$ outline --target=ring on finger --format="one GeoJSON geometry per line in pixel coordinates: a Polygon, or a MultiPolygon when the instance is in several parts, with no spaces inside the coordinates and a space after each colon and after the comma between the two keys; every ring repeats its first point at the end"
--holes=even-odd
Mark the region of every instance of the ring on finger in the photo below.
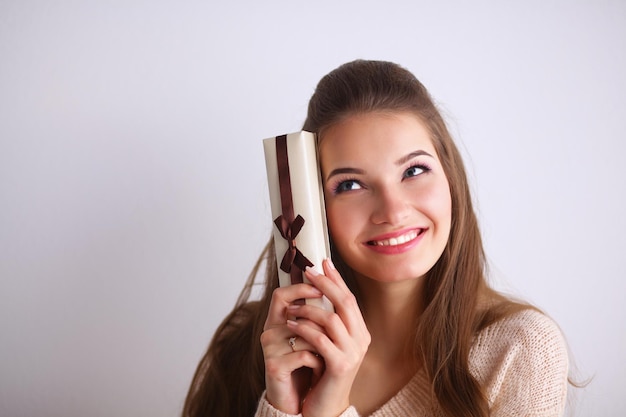
{"type": "Polygon", "coordinates": [[[293,352],[296,352],[296,342],[297,336],[294,336],[289,338],[288,342],[293,352]]]}

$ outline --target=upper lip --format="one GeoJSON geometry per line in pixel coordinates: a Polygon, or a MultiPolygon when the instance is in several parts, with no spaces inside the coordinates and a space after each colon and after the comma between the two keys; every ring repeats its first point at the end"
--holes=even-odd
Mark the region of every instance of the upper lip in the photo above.
{"type": "Polygon", "coordinates": [[[426,229],[422,227],[413,227],[411,228],[406,228],[399,230],[378,235],[372,238],[368,239],[365,243],[367,244],[379,241],[383,241],[396,238],[407,234],[411,232],[417,232],[418,235],[426,229]]]}

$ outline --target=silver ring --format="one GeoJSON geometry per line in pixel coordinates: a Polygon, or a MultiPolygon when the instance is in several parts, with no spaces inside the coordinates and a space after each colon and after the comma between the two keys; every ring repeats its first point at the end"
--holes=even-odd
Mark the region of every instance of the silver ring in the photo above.
{"type": "Polygon", "coordinates": [[[293,352],[296,352],[296,342],[297,336],[294,336],[289,338],[288,342],[293,352]]]}

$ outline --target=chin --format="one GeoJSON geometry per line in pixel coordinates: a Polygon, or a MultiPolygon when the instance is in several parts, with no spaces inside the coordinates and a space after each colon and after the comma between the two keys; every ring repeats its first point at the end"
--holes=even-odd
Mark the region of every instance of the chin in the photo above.
{"type": "Polygon", "coordinates": [[[404,268],[384,267],[375,267],[373,268],[366,268],[359,270],[354,269],[359,275],[374,281],[385,283],[404,282],[421,280],[431,268],[417,267],[410,268],[402,267],[404,268]]]}

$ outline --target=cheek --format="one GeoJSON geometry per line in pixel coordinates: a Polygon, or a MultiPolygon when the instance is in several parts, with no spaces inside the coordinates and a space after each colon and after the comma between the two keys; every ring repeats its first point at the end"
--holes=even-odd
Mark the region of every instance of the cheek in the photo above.
{"type": "Polygon", "coordinates": [[[452,202],[451,194],[449,188],[445,188],[445,189],[441,191],[441,194],[438,199],[438,209],[441,214],[442,218],[446,218],[448,223],[451,222],[452,202]]]}
{"type": "Polygon", "coordinates": [[[436,209],[438,214],[438,219],[440,223],[440,227],[445,230],[446,240],[449,238],[449,234],[451,229],[452,217],[452,200],[450,191],[447,187],[446,189],[442,191],[437,201],[438,201],[436,209]]]}
{"type": "Polygon", "coordinates": [[[327,222],[330,236],[332,239],[335,247],[344,259],[351,249],[359,240],[360,233],[363,227],[362,218],[354,208],[345,204],[331,204],[326,205],[327,215],[327,222]]]}
{"type": "Polygon", "coordinates": [[[341,210],[333,211],[332,209],[327,211],[327,220],[329,235],[333,243],[334,249],[344,263],[348,265],[354,265],[354,246],[356,229],[354,221],[349,216],[345,216],[341,210]]]}
{"type": "Polygon", "coordinates": [[[432,186],[426,195],[422,195],[425,206],[424,208],[429,212],[429,216],[435,222],[439,223],[440,227],[447,228],[449,229],[451,223],[452,207],[452,200],[450,190],[447,181],[441,182],[432,186]]]}
{"type": "Polygon", "coordinates": [[[338,208],[336,204],[328,203],[326,206],[327,224],[328,222],[329,233],[337,243],[338,238],[346,233],[348,218],[345,218],[345,211],[338,208]]]}

